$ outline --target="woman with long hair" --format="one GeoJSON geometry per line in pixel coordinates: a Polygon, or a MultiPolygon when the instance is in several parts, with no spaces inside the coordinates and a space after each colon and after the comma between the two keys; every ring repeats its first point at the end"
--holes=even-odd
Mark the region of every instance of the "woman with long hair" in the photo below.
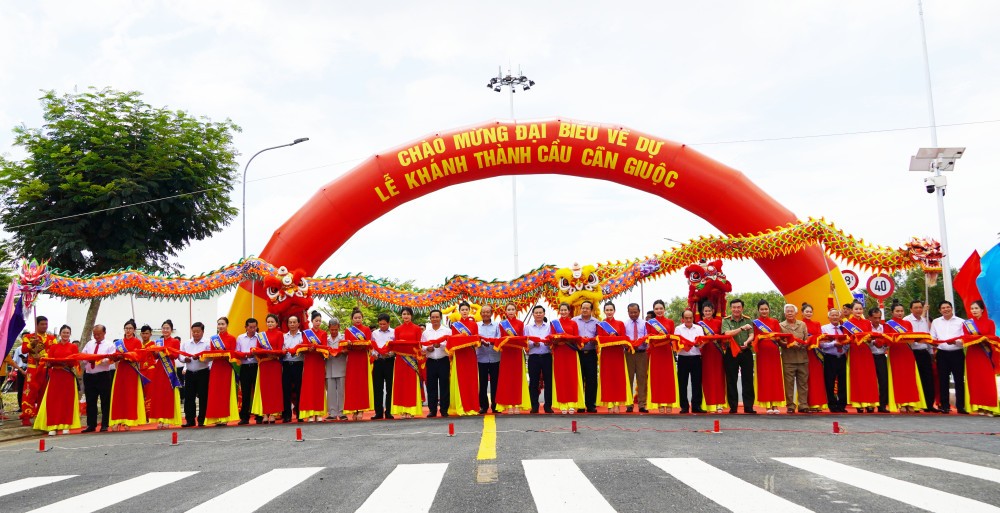
{"type": "Polygon", "coordinates": [[[995,323],[987,317],[984,301],[980,300],[972,301],[969,312],[971,316],[963,322],[964,340],[973,343],[966,345],[965,366],[965,375],[966,397],[965,411],[991,416],[1000,414],[998,406],[998,393],[994,369],[997,347],[990,347],[992,343],[1000,342],[997,340],[995,323]]]}
{"type": "Polygon", "coordinates": [[[393,366],[392,397],[389,413],[394,416],[399,415],[404,419],[420,416],[422,409],[420,377],[420,359],[422,351],[420,343],[423,329],[412,322],[413,310],[409,307],[403,307],[400,311],[402,323],[394,329],[394,338],[389,344],[396,356],[393,366]]]}
{"type": "Polygon", "coordinates": [[[780,348],[775,338],[771,338],[771,334],[780,334],[782,330],[779,321],[770,317],[770,306],[768,302],[762,299],[757,304],[757,317],[754,322],[755,367],[754,372],[756,404],[766,408],[768,414],[780,414],[780,408],[786,406],[783,366],[780,348]]]}
{"type": "Polygon", "coordinates": [[[901,338],[905,335],[914,333],[912,323],[904,319],[906,313],[903,304],[895,303],[891,307],[891,317],[886,323],[886,332],[900,339],[888,345],[887,354],[889,381],[889,410],[894,411],[901,411],[911,413],[926,407],[919,381],[919,377],[914,353],[909,343],[912,339],[901,338]]]}
{"type": "Polygon", "coordinates": [[[551,350],[553,355],[553,403],[553,407],[561,410],[563,414],[573,414],[579,409],[585,409],[582,374],[578,355],[579,345],[579,329],[571,314],[572,310],[569,304],[561,303],[558,310],[559,318],[550,323],[551,350]]]}
{"type": "Polygon", "coordinates": [[[236,386],[234,362],[231,352],[236,350],[236,338],[228,332],[229,321],[227,317],[222,317],[217,320],[217,334],[210,339],[210,348],[207,352],[219,354],[212,358],[209,374],[208,389],[208,399],[206,408],[205,423],[223,426],[231,422],[239,420],[239,415],[236,394],[236,386]]]}
{"type": "Polygon", "coordinates": [[[150,380],[145,391],[149,405],[148,412],[149,422],[155,422],[158,430],[168,426],[178,426],[182,424],[182,417],[180,393],[181,385],[181,375],[174,363],[179,350],[180,339],[172,337],[173,325],[169,319],[161,324],[161,337],[152,343],[149,353],[150,369],[147,376],[150,380]]]}
{"type": "Polygon", "coordinates": [[[71,341],[71,328],[64,324],[59,330],[57,340],[48,346],[46,356],[42,361],[49,369],[48,382],[34,422],[34,429],[48,432],[49,437],[58,433],[69,434],[70,430],[80,428],[79,401],[76,374],[79,364],[71,358],[78,353],[77,344],[71,341]]]}
{"type": "Polygon", "coordinates": [[[272,424],[276,421],[275,417],[283,412],[283,394],[281,358],[279,354],[283,345],[284,336],[280,328],[280,320],[277,314],[269,313],[266,318],[266,329],[258,333],[257,345],[253,352],[258,360],[258,371],[251,410],[252,414],[262,417],[265,424],[272,424]]]}
{"type": "Polygon", "coordinates": [[[345,391],[344,406],[344,412],[351,415],[353,421],[361,420],[364,412],[374,410],[374,394],[372,389],[370,351],[372,338],[371,330],[362,323],[364,318],[360,309],[355,308],[351,315],[351,324],[345,331],[345,336],[347,355],[347,367],[344,386],[345,391]]]}
{"type": "MultiPolygon", "coordinates": [[[[821,352],[817,346],[807,351],[808,357],[808,381],[807,405],[810,412],[819,412],[827,408],[827,399],[825,390],[824,365],[821,352]]],[[[822,334],[820,323],[813,321],[814,309],[810,303],[802,303],[801,308],[802,321],[806,326],[808,335],[811,339],[822,334]]]]}
{"type": "Polygon", "coordinates": [[[130,318],[124,325],[124,334],[123,339],[114,340],[116,351],[110,358],[116,362],[116,368],[112,385],[110,408],[110,425],[112,430],[127,429],[134,426],[145,425],[147,421],[142,381],[144,377],[139,373],[146,357],[141,351],[142,343],[136,336],[136,322],[130,318]]]}
{"type": "Polygon", "coordinates": [[[658,298],[653,304],[654,318],[647,320],[647,339],[650,343],[647,353],[649,364],[647,375],[648,405],[652,408],[657,408],[659,413],[671,413],[673,407],[679,407],[679,391],[674,354],[671,344],[662,342],[674,333],[675,327],[673,320],[665,317],[665,303],[658,298]]]}

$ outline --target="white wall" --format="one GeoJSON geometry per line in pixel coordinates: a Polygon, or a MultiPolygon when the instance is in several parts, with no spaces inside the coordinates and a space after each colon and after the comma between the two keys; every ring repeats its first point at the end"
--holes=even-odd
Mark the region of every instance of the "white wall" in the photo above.
{"type": "MultiPolygon", "coordinates": [[[[218,296],[210,299],[187,301],[155,301],[144,299],[137,299],[130,301],[129,295],[103,301],[97,316],[96,324],[104,324],[108,330],[108,338],[114,339],[122,336],[124,323],[133,316],[138,327],[148,323],[153,329],[155,339],[160,334],[159,328],[164,320],[171,319],[175,327],[175,335],[184,339],[189,338],[190,324],[199,321],[206,325],[206,332],[215,334],[215,324],[218,317],[218,296]]],[[[73,330],[74,336],[78,335],[82,329],[89,301],[66,300],[66,322],[73,330]]],[[[60,325],[50,325],[50,331],[56,331],[60,325]]]]}

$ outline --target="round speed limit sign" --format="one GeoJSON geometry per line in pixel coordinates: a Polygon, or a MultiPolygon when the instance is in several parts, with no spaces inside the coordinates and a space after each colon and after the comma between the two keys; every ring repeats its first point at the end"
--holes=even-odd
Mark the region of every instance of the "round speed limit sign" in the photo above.
{"type": "Polygon", "coordinates": [[[874,275],[869,278],[867,284],[867,290],[870,295],[879,300],[883,300],[889,297],[893,294],[895,287],[894,280],[888,275],[883,273],[883,274],[874,275]]]}
{"type": "Polygon", "coordinates": [[[854,291],[858,286],[860,281],[858,275],[854,271],[850,270],[843,270],[842,273],[844,279],[850,291],[854,291]]]}

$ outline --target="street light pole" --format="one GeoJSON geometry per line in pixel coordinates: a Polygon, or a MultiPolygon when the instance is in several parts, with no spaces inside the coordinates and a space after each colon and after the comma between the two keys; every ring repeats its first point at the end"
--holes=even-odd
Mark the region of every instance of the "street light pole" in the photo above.
{"type": "Polygon", "coordinates": [[[246,249],[246,179],[248,167],[255,157],[266,151],[295,145],[304,142],[309,141],[309,137],[296,138],[293,142],[263,149],[254,154],[247,162],[244,169],[242,187],[242,205],[241,209],[242,219],[242,258],[246,258],[247,254],[246,249]]]}
{"type": "MultiPolygon", "coordinates": [[[[514,95],[517,86],[521,86],[524,91],[528,91],[536,83],[519,72],[519,76],[514,76],[509,69],[506,75],[503,74],[502,68],[498,68],[498,76],[491,78],[487,85],[488,87],[496,92],[501,92],[503,87],[509,87],[510,109],[510,118],[512,122],[515,116],[514,111],[514,95]]],[[[519,267],[518,234],[517,205],[516,175],[511,175],[511,182],[512,186],[513,240],[514,274],[515,278],[520,276],[519,267]]]]}
{"type": "MultiPolygon", "coordinates": [[[[935,192],[941,241],[941,247],[943,255],[942,262],[942,269],[944,292],[944,298],[948,301],[954,303],[954,296],[947,236],[944,206],[944,199],[945,189],[937,186],[935,192]]],[[[918,5],[924,62],[928,106],[932,147],[938,148],[936,125],[936,119],[932,89],[931,73],[929,63],[929,57],[923,11],[922,0],[918,0],[918,5]]],[[[933,165],[932,169],[936,182],[941,180],[941,171],[938,165],[933,165]]]]}

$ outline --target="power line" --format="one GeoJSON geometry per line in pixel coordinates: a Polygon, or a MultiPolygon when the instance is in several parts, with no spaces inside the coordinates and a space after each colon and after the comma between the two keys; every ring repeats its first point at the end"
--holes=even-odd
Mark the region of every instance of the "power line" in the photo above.
{"type": "Polygon", "coordinates": [[[1000,119],[945,124],[941,124],[911,127],[880,129],[861,131],[832,133],[768,138],[735,140],[694,143],[689,143],[688,146],[696,146],[760,142],[832,137],[840,136],[859,135],[903,131],[919,130],[933,128],[961,126],[981,124],[996,123],[1000,122],[1000,119]]]}

